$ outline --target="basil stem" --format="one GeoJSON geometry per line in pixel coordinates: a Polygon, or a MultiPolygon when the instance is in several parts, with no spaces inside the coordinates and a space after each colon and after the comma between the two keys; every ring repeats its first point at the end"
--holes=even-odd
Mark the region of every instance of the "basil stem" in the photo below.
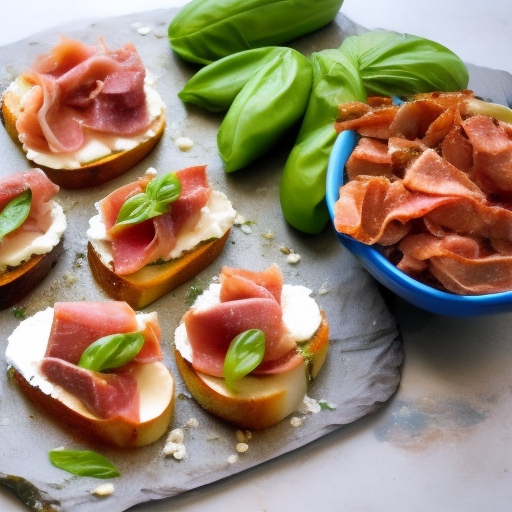
{"type": "Polygon", "coordinates": [[[51,464],[58,468],[79,476],[86,476],[103,479],[116,477],[120,476],[120,472],[109,460],[93,451],[54,450],[49,452],[49,457],[51,464]]]}
{"type": "Polygon", "coordinates": [[[176,201],[181,195],[181,184],[175,173],[170,173],[160,178],[154,178],[147,186],[145,191],[130,197],[124,202],[119,212],[115,226],[123,226],[136,224],[165,213],[170,210],[172,203],[176,201]]]}
{"type": "Polygon", "coordinates": [[[31,189],[27,189],[10,201],[0,213],[0,242],[4,239],[2,238],[22,225],[27,218],[30,212],[32,196],[31,189]]]}
{"type": "Polygon", "coordinates": [[[260,364],[264,356],[265,350],[265,334],[260,329],[250,329],[236,336],[231,343],[226,354],[223,368],[225,381],[228,388],[235,392],[238,392],[235,382],[251,372],[260,364]]]}
{"type": "Polygon", "coordinates": [[[103,337],[88,346],[81,356],[78,366],[96,372],[118,368],[126,364],[135,358],[141,349],[144,343],[144,336],[140,333],[127,333],[123,334],[115,334],[103,337]]]}

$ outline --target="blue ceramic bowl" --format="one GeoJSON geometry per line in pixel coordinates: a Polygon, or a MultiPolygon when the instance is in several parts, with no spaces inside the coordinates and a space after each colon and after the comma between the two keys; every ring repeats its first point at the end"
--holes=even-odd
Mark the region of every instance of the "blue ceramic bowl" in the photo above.
{"type": "MultiPolygon", "coordinates": [[[[464,317],[493,314],[512,310],[512,292],[507,292],[475,296],[463,296],[440,291],[419,282],[399,270],[391,263],[374,247],[366,245],[355,240],[349,236],[337,233],[338,238],[342,245],[358,258],[367,271],[384,286],[403,299],[416,306],[433,313],[449,316],[464,317]]],[[[339,134],[331,154],[328,168],[326,188],[326,199],[331,218],[334,222],[334,205],[339,197],[339,188],[344,182],[344,170],[346,162],[357,142],[356,132],[346,131],[339,134]]]]}

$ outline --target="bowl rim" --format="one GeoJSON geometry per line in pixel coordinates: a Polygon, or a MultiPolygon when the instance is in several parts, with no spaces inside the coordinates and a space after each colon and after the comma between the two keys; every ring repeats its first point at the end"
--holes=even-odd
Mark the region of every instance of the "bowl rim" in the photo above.
{"type": "MultiPolygon", "coordinates": [[[[385,279],[395,284],[399,288],[406,291],[406,295],[417,294],[425,300],[448,303],[454,306],[481,305],[491,306],[512,302],[512,291],[508,291],[481,295],[459,295],[435,289],[414,279],[401,271],[372,246],[364,244],[347,235],[337,232],[334,226],[334,206],[339,196],[339,188],[343,185],[345,164],[357,143],[359,136],[356,132],[347,130],[340,133],[336,139],[329,160],[326,181],[326,200],[333,227],[341,243],[358,257],[363,258],[370,267],[378,268],[382,273],[385,279]]],[[[391,287],[396,294],[402,295],[391,287]]]]}

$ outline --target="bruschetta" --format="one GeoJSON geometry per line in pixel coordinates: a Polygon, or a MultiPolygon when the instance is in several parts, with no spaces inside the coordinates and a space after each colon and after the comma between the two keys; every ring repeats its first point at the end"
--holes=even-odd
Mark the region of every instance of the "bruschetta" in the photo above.
{"type": "Polygon", "coordinates": [[[139,162],[159,141],[165,129],[165,105],[154,86],[154,80],[146,70],[133,44],[129,43],[117,50],[110,50],[103,44],[93,46],[62,36],[59,43],[46,54],[39,56],[30,69],[15,79],[3,94],[1,110],[5,128],[15,143],[21,146],[30,162],[44,171],[52,181],[63,188],[78,189],[96,186],[118,177],[139,162]]]}
{"type": "Polygon", "coordinates": [[[171,421],[174,408],[174,379],[164,363],[160,345],[161,334],[156,312],[136,313],[125,302],[80,302],[58,303],[22,321],[8,339],[6,359],[15,381],[28,398],[63,425],[92,441],[120,447],[134,447],[150,444],[162,436],[171,421]],[[106,351],[110,356],[105,360],[106,351]]]}
{"type": "Polygon", "coordinates": [[[93,275],[98,283],[111,298],[125,301],[136,309],[141,309],[190,279],[214,261],[224,247],[236,214],[230,202],[224,193],[211,189],[207,177],[205,165],[183,169],[158,178],[155,170],[151,169],[141,178],[114,191],[97,204],[98,214],[91,219],[88,234],[88,259],[93,275]],[[119,220],[130,201],[135,203],[137,212],[142,211],[144,201],[158,194],[155,190],[165,187],[170,192],[169,180],[174,180],[180,191],[179,196],[160,214],[126,225],[119,220]]]}
{"type": "Polygon", "coordinates": [[[14,173],[0,180],[0,309],[6,309],[21,300],[37,286],[48,274],[62,251],[64,234],[66,227],[66,216],[62,208],[53,198],[59,192],[59,187],[50,181],[39,168],[26,171],[14,173]]]}
{"type": "Polygon", "coordinates": [[[324,313],[310,295],[312,291],[303,286],[283,284],[283,277],[276,264],[260,272],[224,267],[219,277],[196,301],[175,331],[174,346],[178,369],[190,393],[203,408],[226,421],[241,428],[262,429],[274,425],[299,408],[306,394],[310,380],[316,377],[327,356],[329,341],[328,323],[324,313]],[[259,359],[252,363],[253,369],[233,380],[232,376],[228,379],[227,359],[233,360],[233,346],[247,334],[255,331],[264,337],[258,348],[250,342],[234,352],[237,366],[243,367],[259,350],[259,359]]]}

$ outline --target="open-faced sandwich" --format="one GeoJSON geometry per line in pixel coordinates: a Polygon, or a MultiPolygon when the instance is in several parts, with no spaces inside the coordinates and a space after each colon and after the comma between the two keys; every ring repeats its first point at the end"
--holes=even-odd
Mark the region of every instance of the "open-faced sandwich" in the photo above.
{"type": "Polygon", "coordinates": [[[99,214],[90,219],[88,254],[89,263],[95,279],[112,298],[125,301],[136,309],[141,309],[191,278],[210,264],[221,252],[227,239],[236,214],[225,194],[211,189],[207,178],[205,165],[187,168],[158,178],[153,168],[141,178],[114,191],[97,204],[99,214]]]}
{"type": "Polygon", "coordinates": [[[27,295],[48,274],[62,251],[63,243],[63,234],[66,228],[66,217],[61,206],[53,200],[59,189],[40,169],[34,169],[12,174],[0,180],[0,309],[4,309],[13,305],[27,295]]]}
{"type": "Polygon", "coordinates": [[[156,312],[136,313],[125,302],[81,302],[55,303],[54,307],[41,311],[21,322],[8,339],[6,354],[7,363],[13,372],[15,381],[28,398],[55,417],[59,422],[92,440],[122,447],[140,446],[155,442],[166,430],[172,417],[174,408],[174,380],[164,363],[160,345],[161,333],[156,312]]]}
{"type": "Polygon", "coordinates": [[[110,50],[102,43],[96,47],[62,36],[60,42],[46,54],[39,56],[31,68],[13,81],[2,96],[2,116],[7,131],[13,140],[22,147],[28,159],[36,166],[44,170],[52,181],[63,188],[76,189],[95,186],[121,175],[143,158],[155,145],[162,136],[165,125],[165,107],[133,44],[129,43],[117,50],[110,50]]]}
{"type": "Polygon", "coordinates": [[[224,267],[217,282],[212,283],[184,316],[175,333],[175,355],[179,371],[189,391],[203,408],[237,426],[250,429],[262,429],[276,424],[299,407],[305,397],[309,381],[316,377],[326,358],[329,340],[328,322],[311,295],[311,290],[303,286],[283,284],[283,276],[276,264],[260,272],[224,267]]]}

